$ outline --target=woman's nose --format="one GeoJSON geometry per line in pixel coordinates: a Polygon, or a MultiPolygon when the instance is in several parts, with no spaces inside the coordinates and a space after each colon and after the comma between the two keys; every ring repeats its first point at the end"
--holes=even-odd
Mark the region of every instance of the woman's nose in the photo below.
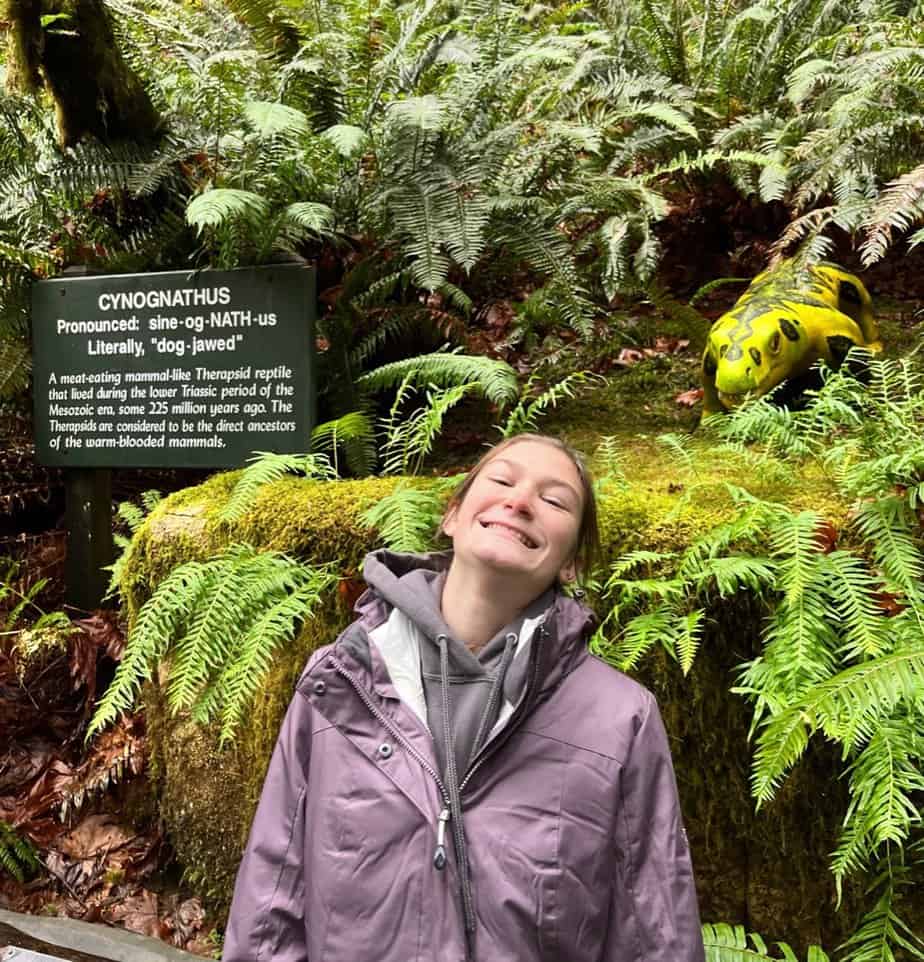
{"type": "Polygon", "coordinates": [[[515,513],[531,516],[532,512],[531,498],[529,492],[518,487],[514,487],[509,489],[504,503],[506,507],[515,513]]]}

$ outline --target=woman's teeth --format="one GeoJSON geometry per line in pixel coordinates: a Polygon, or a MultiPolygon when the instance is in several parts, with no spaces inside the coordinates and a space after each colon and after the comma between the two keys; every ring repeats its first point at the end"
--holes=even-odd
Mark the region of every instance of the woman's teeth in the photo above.
{"type": "Polygon", "coordinates": [[[532,549],[536,547],[535,543],[525,535],[514,529],[502,524],[493,523],[489,523],[482,526],[489,528],[499,530],[505,534],[518,540],[526,547],[532,549]]]}

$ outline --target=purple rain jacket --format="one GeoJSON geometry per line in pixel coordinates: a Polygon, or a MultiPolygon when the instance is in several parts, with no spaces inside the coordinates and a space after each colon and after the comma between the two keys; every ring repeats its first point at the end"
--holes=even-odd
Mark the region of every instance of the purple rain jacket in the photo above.
{"type": "MultiPolygon", "coordinates": [[[[422,690],[414,676],[414,634],[372,585],[357,607],[361,617],[308,661],[280,731],[237,880],[224,945],[223,962],[704,962],[704,953],[692,871],[666,735],[653,697],[646,689],[588,653],[585,643],[592,619],[589,610],[561,593],[516,648],[528,668],[516,705],[509,704],[463,777],[450,786],[438,770],[433,739],[418,701],[422,690]]],[[[440,556],[396,556],[383,551],[375,557],[401,572],[440,556]]]]}

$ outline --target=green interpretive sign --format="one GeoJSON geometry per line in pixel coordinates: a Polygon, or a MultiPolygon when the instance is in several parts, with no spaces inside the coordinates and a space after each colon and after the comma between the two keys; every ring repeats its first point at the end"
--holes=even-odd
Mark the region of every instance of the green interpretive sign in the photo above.
{"type": "Polygon", "coordinates": [[[315,390],[313,375],[315,302],[315,273],[311,267],[289,264],[249,269],[62,278],[36,283],[33,295],[34,392],[36,451],[41,464],[65,467],[231,467],[241,465],[255,451],[306,452],[313,418],[315,390]]]}

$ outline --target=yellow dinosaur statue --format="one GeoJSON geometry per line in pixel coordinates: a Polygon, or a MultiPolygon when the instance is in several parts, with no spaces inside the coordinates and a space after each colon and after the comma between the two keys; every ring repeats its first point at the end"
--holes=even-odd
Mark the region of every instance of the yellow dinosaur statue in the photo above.
{"type": "Polygon", "coordinates": [[[833,367],[839,367],[850,348],[857,345],[878,353],[882,348],[869,294],[860,280],[834,264],[824,263],[800,269],[791,261],[757,275],[731,310],[723,315],[712,325],[702,359],[702,379],[704,391],[704,417],[732,409],[748,396],[762,396],[785,380],[792,389],[786,393],[796,397],[812,365],[822,357],[833,367]]]}

